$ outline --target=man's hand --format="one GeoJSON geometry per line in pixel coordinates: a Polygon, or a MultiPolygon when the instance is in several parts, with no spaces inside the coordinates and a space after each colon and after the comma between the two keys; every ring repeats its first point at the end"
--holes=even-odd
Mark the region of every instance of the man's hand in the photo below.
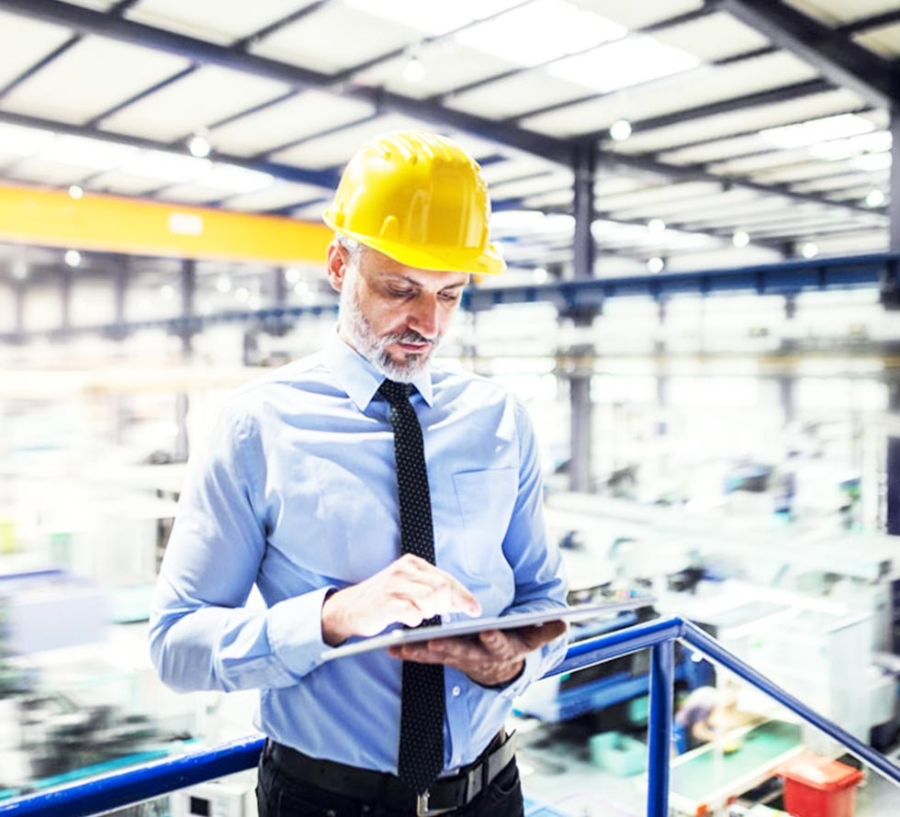
{"type": "Polygon", "coordinates": [[[565,621],[548,621],[544,624],[505,630],[490,630],[479,633],[477,637],[432,639],[427,642],[391,647],[389,651],[391,655],[400,659],[424,663],[440,663],[459,669],[476,682],[487,687],[502,685],[516,677],[522,671],[525,655],[566,632],[567,626],[565,621]]]}
{"type": "Polygon", "coordinates": [[[454,577],[415,555],[405,554],[372,577],[328,596],[322,608],[322,631],[324,643],[335,647],[353,635],[370,636],[380,633],[390,624],[401,623],[412,628],[435,615],[456,612],[477,616],[481,613],[481,607],[476,597],[454,577]]]}

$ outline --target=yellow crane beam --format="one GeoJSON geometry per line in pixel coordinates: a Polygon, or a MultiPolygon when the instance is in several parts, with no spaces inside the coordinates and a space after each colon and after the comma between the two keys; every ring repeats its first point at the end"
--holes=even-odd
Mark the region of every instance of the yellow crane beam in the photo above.
{"type": "Polygon", "coordinates": [[[287,218],[86,193],[80,198],[74,198],[64,191],[0,184],[0,242],[143,255],[215,260],[267,262],[279,265],[323,260],[332,232],[325,226],[287,218]]]}

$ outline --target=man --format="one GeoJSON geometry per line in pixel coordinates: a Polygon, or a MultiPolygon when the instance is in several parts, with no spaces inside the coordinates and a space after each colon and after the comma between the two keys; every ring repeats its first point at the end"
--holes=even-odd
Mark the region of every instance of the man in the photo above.
{"type": "Polygon", "coordinates": [[[565,607],[566,585],[559,554],[546,536],[542,516],[542,483],[532,427],[520,402],[485,378],[445,370],[431,361],[472,273],[497,274],[505,265],[488,241],[489,199],[477,163],[451,140],[423,133],[397,133],[369,142],[349,162],[324,221],[337,233],[327,252],[327,278],[340,295],[338,328],[319,353],[279,369],[238,391],[227,404],[204,456],[192,457],[161,572],[151,618],[151,654],[162,679],[176,690],[260,689],[259,728],[269,737],[260,761],[258,796],[261,817],[314,813],[344,815],[433,813],[451,809],[461,815],[522,815],[522,798],[512,746],[503,729],[514,698],[561,659],[565,651],[565,625],[558,621],[540,627],[484,632],[478,638],[438,640],[322,661],[329,650],[351,639],[426,621],[565,607]],[[400,438],[410,421],[397,419],[411,403],[423,439],[427,472],[411,482],[400,438]],[[425,508],[434,554],[406,552],[410,521],[425,508]],[[408,771],[429,753],[425,734],[437,719],[437,769],[408,771]],[[266,603],[265,611],[243,607],[254,582],[266,603]],[[414,716],[408,714],[429,689],[438,700],[414,716]],[[422,671],[439,673],[423,692],[422,671]],[[423,487],[411,511],[406,495],[423,487]]]}
{"type": "MultiPolygon", "coordinates": [[[[692,749],[722,737],[736,728],[760,721],[757,717],[737,710],[738,697],[736,684],[728,680],[722,687],[702,686],[696,688],[683,700],[675,717],[675,723],[685,731],[687,748],[692,749]]],[[[739,739],[732,737],[724,745],[725,751],[736,751],[741,745],[739,739]]]]}

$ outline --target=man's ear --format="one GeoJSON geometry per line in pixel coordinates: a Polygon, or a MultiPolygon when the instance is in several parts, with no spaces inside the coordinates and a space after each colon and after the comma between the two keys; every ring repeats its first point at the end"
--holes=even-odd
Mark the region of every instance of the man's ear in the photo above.
{"type": "Polygon", "coordinates": [[[330,284],[335,291],[341,292],[347,267],[347,253],[337,240],[333,240],[329,245],[327,250],[326,272],[330,284]]]}

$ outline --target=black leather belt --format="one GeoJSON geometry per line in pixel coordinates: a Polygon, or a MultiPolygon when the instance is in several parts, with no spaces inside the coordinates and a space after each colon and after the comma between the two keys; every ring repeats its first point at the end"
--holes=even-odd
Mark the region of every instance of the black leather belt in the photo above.
{"type": "Polygon", "coordinates": [[[382,804],[395,809],[411,809],[415,805],[417,814],[422,817],[456,809],[466,805],[476,798],[514,758],[516,746],[512,736],[501,732],[476,761],[452,776],[438,778],[426,793],[418,797],[395,775],[346,765],[332,761],[313,758],[271,740],[267,741],[265,752],[287,777],[361,802],[382,804]]]}

